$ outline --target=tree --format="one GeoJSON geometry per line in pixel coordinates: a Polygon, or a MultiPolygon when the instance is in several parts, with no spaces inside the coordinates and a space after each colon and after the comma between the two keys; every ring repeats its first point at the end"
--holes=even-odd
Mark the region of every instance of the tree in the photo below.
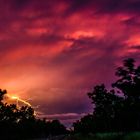
{"type": "Polygon", "coordinates": [[[126,98],[131,98],[136,99],[136,100],[140,98],[140,66],[137,67],[136,68],[134,59],[130,58],[125,60],[124,59],[123,65],[122,67],[118,67],[116,72],[116,76],[120,77],[119,78],[116,82],[112,84],[112,87],[114,87],[118,89],[123,93],[126,98]]]}
{"type": "Polygon", "coordinates": [[[0,139],[24,139],[32,137],[37,137],[44,136],[55,135],[66,134],[67,132],[66,128],[57,120],[49,121],[38,119],[35,116],[34,110],[32,107],[26,106],[17,107],[15,104],[8,104],[3,102],[3,99],[5,95],[7,92],[6,90],[1,90],[0,88],[0,139]],[[7,134],[8,132],[8,136],[7,134]]]}
{"type": "Polygon", "coordinates": [[[60,135],[68,133],[67,132],[66,127],[65,126],[61,124],[59,120],[51,120],[53,121],[48,121],[46,127],[47,132],[51,135],[60,135]]]}
{"type": "Polygon", "coordinates": [[[108,91],[106,89],[104,84],[97,86],[95,86],[93,92],[87,94],[92,101],[93,106],[94,105],[93,113],[94,117],[94,121],[96,122],[96,131],[101,131],[99,132],[106,131],[115,131],[117,129],[117,125],[115,125],[115,121],[116,117],[119,112],[121,105],[122,107],[123,98],[116,95],[114,90],[108,91]]]}
{"type": "Polygon", "coordinates": [[[85,116],[80,119],[82,120],[79,120],[74,123],[73,122],[74,131],[75,133],[80,132],[84,134],[92,132],[95,132],[96,128],[96,121],[95,123],[93,115],[88,114],[88,115],[85,116]]]}
{"type": "Polygon", "coordinates": [[[123,126],[127,131],[131,131],[131,130],[135,131],[139,131],[140,129],[140,93],[140,66],[136,66],[135,64],[135,60],[131,58],[130,58],[123,61],[123,66],[118,68],[117,69],[116,74],[119,78],[116,82],[112,84],[112,87],[116,88],[121,91],[125,98],[124,103],[123,113],[122,118],[124,126],[123,126]]]}
{"type": "Polygon", "coordinates": [[[83,128],[86,122],[87,125],[87,121],[88,122],[90,130],[91,130],[91,124],[95,124],[93,125],[95,126],[92,125],[92,132],[101,132],[122,131],[139,131],[140,129],[140,77],[140,66],[135,66],[135,62],[134,59],[130,58],[123,61],[123,66],[117,68],[116,72],[116,76],[118,76],[118,80],[116,82],[112,84],[112,90],[108,91],[105,87],[105,85],[103,84],[95,86],[92,92],[88,93],[88,95],[92,102],[93,106],[93,112],[92,119],[90,119],[91,123],[89,123],[89,119],[85,119],[87,118],[85,117],[78,122],[74,124],[74,129],[77,131],[81,131],[81,128],[83,128]],[[122,94],[121,96],[120,96],[116,93],[118,92],[122,94]]]}

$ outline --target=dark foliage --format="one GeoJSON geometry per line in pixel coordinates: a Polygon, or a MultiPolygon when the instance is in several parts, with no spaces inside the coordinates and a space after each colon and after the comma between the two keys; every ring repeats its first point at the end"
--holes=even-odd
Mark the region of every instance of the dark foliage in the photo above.
{"type": "Polygon", "coordinates": [[[3,98],[6,93],[6,91],[0,89],[0,139],[7,139],[9,140],[14,139],[12,140],[21,139],[19,140],[23,139],[37,137],[46,137],[52,135],[57,135],[66,134],[67,132],[66,128],[57,120],[49,121],[38,119],[35,118],[35,114],[33,108],[32,108],[28,106],[17,107],[15,104],[12,104],[8,105],[8,104],[3,102],[3,98]]]}
{"type": "Polygon", "coordinates": [[[74,131],[77,132],[123,132],[136,131],[140,131],[140,66],[135,66],[135,61],[131,59],[124,60],[123,65],[124,66],[117,68],[116,75],[117,77],[118,75],[118,80],[114,83],[112,85],[113,90],[109,91],[105,88],[104,84],[96,86],[94,88],[93,92],[87,94],[92,101],[93,107],[93,113],[94,114],[83,117],[81,120],[74,123],[74,131]],[[119,92],[121,95],[120,97],[118,94],[119,92]]]}

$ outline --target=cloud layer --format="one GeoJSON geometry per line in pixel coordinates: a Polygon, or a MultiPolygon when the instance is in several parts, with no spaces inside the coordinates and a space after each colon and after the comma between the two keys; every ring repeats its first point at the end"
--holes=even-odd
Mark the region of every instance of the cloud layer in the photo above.
{"type": "Polygon", "coordinates": [[[1,80],[0,82],[1,88],[6,88],[10,94],[16,94],[24,99],[30,99],[30,102],[35,106],[39,105],[39,109],[44,115],[48,115],[65,114],[75,113],[80,115],[91,111],[91,107],[90,102],[86,94],[93,86],[99,83],[104,83],[108,86],[115,79],[114,72],[116,68],[124,58],[133,57],[139,62],[140,60],[140,18],[140,1],[138,0],[67,0],[47,0],[40,0],[42,1],[34,0],[11,0],[0,0],[0,57],[1,59],[0,64],[1,68],[0,71],[1,80]]]}

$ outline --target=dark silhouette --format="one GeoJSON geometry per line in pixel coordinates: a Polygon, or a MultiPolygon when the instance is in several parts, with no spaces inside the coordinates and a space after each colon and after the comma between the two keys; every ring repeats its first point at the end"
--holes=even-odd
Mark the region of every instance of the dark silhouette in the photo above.
{"type": "Polygon", "coordinates": [[[57,135],[66,134],[67,132],[66,128],[57,120],[49,121],[44,120],[46,119],[40,120],[42,119],[36,119],[35,114],[33,108],[32,108],[28,106],[17,107],[15,104],[12,104],[8,105],[8,104],[3,102],[4,95],[7,93],[6,90],[1,90],[0,88],[0,139],[7,139],[9,140],[14,139],[12,140],[20,139],[20,140],[22,139],[38,137],[45,137],[57,135]]]}
{"type": "Polygon", "coordinates": [[[135,66],[135,62],[133,59],[129,58],[130,59],[124,60],[123,65],[122,67],[117,68],[116,75],[117,77],[118,75],[118,80],[114,83],[112,85],[112,90],[108,91],[105,87],[104,84],[96,86],[94,88],[93,92],[87,94],[92,101],[93,107],[93,114],[85,116],[79,121],[73,124],[75,133],[76,132],[94,132],[92,133],[99,132],[125,132],[136,131],[140,131],[140,66],[135,66]]]}

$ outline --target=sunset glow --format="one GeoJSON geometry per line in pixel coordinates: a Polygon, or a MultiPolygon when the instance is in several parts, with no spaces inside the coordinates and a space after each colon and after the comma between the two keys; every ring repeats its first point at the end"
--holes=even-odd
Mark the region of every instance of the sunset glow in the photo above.
{"type": "Polygon", "coordinates": [[[0,60],[0,75],[1,79],[0,84],[0,89],[6,89],[10,93],[15,93],[16,96],[9,97],[14,100],[18,100],[29,106],[39,106],[36,110],[40,113],[40,117],[54,116],[60,119],[62,115],[68,117],[63,117],[62,121],[67,122],[71,122],[75,119],[79,118],[83,114],[91,112],[91,104],[86,94],[97,84],[104,83],[109,87],[110,83],[114,81],[115,77],[114,73],[116,68],[121,63],[124,58],[133,57],[139,64],[140,60],[140,9],[140,0],[58,0],[6,0],[1,0],[0,3],[0,60]],[[69,114],[75,114],[72,119],[68,119],[69,114]]]}
{"type": "Polygon", "coordinates": [[[11,99],[18,99],[16,100],[20,99],[16,96],[12,96],[11,99]]]}
{"type": "Polygon", "coordinates": [[[13,96],[7,95],[7,97],[13,100],[15,100],[24,104],[25,105],[30,106],[32,105],[28,102],[22,99],[17,96],[13,96]]]}

